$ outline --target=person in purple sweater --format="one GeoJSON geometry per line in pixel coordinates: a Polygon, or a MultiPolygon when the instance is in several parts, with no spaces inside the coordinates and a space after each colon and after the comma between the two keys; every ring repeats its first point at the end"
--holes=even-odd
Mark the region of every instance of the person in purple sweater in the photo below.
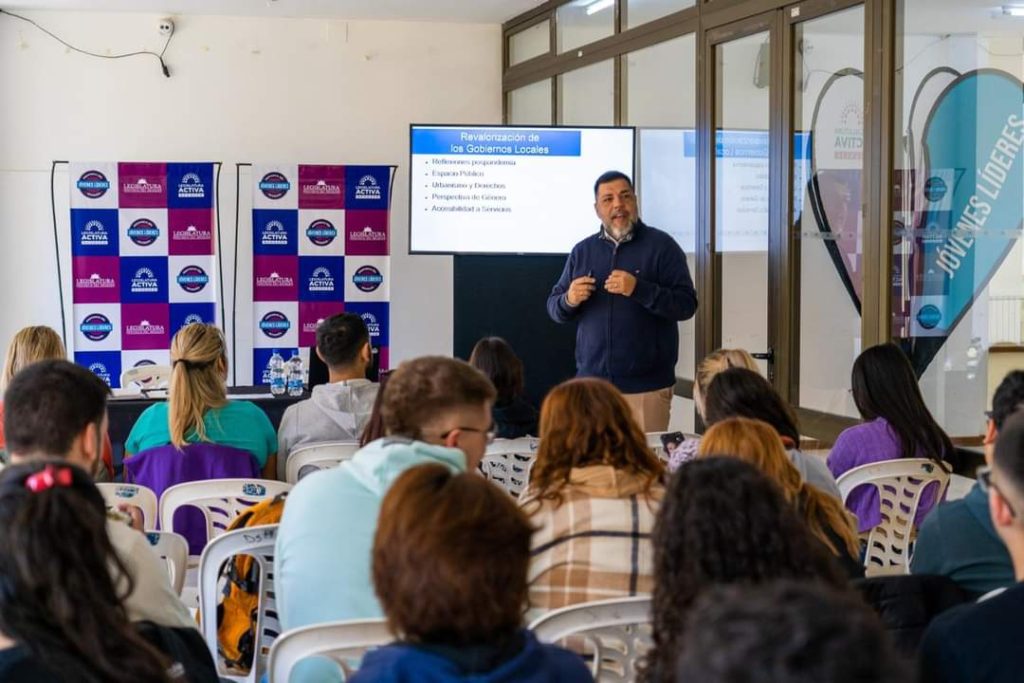
{"type": "MultiPolygon", "coordinates": [[[[828,468],[837,477],[858,466],[902,458],[928,458],[947,471],[951,469],[946,460],[954,456],[955,451],[950,439],[937,423],[925,404],[912,367],[903,351],[892,343],[868,347],[854,362],[851,381],[854,402],[864,422],[843,431],[837,439],[827,459],[828,468]]],[[[881,512],[877,491],[873,486],[865,485],[853,489],[846,502],[846,507],[858,517],[860,533],[866,532],[881,522],[881,512]]],[[[915,519],[916,527],[936,503],[938,484],[934,482],[924,490],[915,519]]]]}

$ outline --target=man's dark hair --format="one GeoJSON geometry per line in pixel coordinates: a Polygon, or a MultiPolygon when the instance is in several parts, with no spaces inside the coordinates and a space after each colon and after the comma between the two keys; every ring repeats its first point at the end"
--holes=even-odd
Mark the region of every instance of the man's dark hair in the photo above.
{"type": "Polygon", "coordinates": [[[686,635],[681,644],[675,680],[707,683],[730,683],[741,680],[750,683],[896,683],[913,679],[877,617],[855,595],[804,582],[780,581],[756,586],[722,586],[711,589],[699,599],[687,619],[686,635]]]}
{"type": "Polygon", "coordinates": [[[485,403],[493,403],[496,397],[494,386],[485,375],[464,361],[440,356],[427,356],[403,362],[390,378],[381,398],[380,415],[386,435],[419,439],[423,437],[423,428],[432,420],[450,410],[464,406],[479,406],[485,403]]]}
{"type": "Polygon", "coordinates": [[[1019,407],[1024,406],[1024,370],[1013,370],[1006,375],[995,391],[992,398],[992,409],[990,415],[997,431],[1001,431],[1003,424],[1009,416],[1013,414],[1019,407]]]}
{"type": "Polygon", "coordinates": [[[627,175],[620,171],[615,170],[611,170],[605,172],[598,177],[594,185],[594,194],[596,199],[600,185],[620,180],[625,180],[632,191],[634,188],[631,178],[627,175]]]}
{"type": "Polygon", "coordinates": [[[4,394],[4,429],[7,452],[17,454],[37,454],[62,457],[68,453],[74,440],[88,425],[101,423],[105,412],[109,388],[98,376],[83,367],[64,360],[46,360],[29,365],[14,376],[4,394]]]}
{"type": "Polygon", "coordinates": [[[326,319],[317,327],[316,338],[316,345],[326,364],[332,368],[346,367],[354,363],[357,359],[360,351],[369,340],[369,332],[362,318],[356,313],[347,312],[338,314],[326,319]]]}
{"type": "Polygon", "coordinates": [[[1001,473],[1019,494],[1024,494],[1024,411],[1018,411],[1007,417],[1003,426],[999,431],[993,453],[993,461],[1001,473]]]}

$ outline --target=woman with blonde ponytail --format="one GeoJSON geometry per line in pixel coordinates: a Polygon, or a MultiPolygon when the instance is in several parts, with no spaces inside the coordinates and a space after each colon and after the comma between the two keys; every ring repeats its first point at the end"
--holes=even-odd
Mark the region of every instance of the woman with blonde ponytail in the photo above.
{"type": "Polygon", "coordinates": [[[701,440],[697,456],[729,455],[749,462],[778,485],[787,501],[794,506],[814,536],[825,545],[851,577],[863,576],[863,567],[859,560],[860,552],[856,520],[837,499],[805,481],[788,456],[783,443],[775,429],[763,421],[739,417],[724,419],[710,427],[701,440]]]}
{"type": "Polygon", "coordinates": [[[229,446],[250,452],[263,470],[265,477],[274,478],[276,474],[276,433],[265,413],[252,402],[228,400],[226,388],[227,368],[226,347],[222,333],[214,325],[194,323],[180,329],[172,341],[170,353],[172,369],[167,402],[154,404],[141,414],[125,443],[126,456],[148,449],[172,444],[180,449],[188,444],[201,441],[229,446]]]}

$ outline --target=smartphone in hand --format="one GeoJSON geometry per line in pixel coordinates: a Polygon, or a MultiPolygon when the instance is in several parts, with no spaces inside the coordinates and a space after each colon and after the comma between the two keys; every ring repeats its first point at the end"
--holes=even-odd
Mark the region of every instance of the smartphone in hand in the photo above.
{"type": "Polygon", "coordinates": [[[686,438],[682,432],[677,431],[663,434],[660,437],[666,456],[671,457],[676,449],[682,445],[686,438]]]}

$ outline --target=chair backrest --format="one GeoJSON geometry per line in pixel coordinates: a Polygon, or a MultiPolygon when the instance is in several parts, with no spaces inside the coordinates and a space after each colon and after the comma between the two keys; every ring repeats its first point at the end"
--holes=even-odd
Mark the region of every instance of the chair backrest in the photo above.
{"type": "Polygon", "coordinates": [[[144,528],[148,530],[156,528],[157,520],[158,499],[154,491],[145,486],[134,484],[102,482],[96,484],[108,507],[115,508],[119,505],[124,504],[140,508],[144,522],[144,528]]]}
{"type": "Polygon", "coordinates": [[[269,480],[237,478],[189,482],[169,487],[160,498],[160,520],[162,529],[173,531],[177,528],[178,518],[175,514],[182,506],[190,506],[197,509],[203,520],[204,542],[197,547],[193,542],[193,538],[189,538],[190,554],[198,555],[204,545],[224,533],[231,521],[247,508],[265,499],[273,497],[292,488],[292,484],[269,480]]]}
{"type": "Polygon", "coordinates": [[[663,462],[667,466],[669,458],[667,453],[661,440],[661,436],[668,432],[648,432],[645,435],[648,446],[659,460],[663,462]]]}
{"type": "Polygon", "coordinates": [[[515,439],[498,439],[488,446],[479,468],[486,478],[505,489],[513,496],[518,496],[528,483],[529,475],[539,444],[539,439],[535,437],[523,437],[515,439]]]}
{"type": "Polygon", "coordinates": [[[910,546],[915,520],[923,491],[933,482],[937,483],[936,501],[941,500],[949,481],[949,474],[934,462],[924,458],[903,458],[858,466],[844,473],[836,481],[845,504],[853,490],[860,486],[871,485],[877,490],[880,504],[881,522],[869,531],[864,561],[866,576],[909,573],[910,559],[910,546]]]}
{"type": "MultiPolygon", "coordinates": [[[[223,445],[202,442],[187,445],[182,451],[170,444],[145,450],[124,460],[125,481],[145,485],[161,499],[166,490],[181,483],[233,478],[257,479],[261,476],[260,469],[253,455],[247,451],[223,445]]],[[[176,514],[173,530],[185,536],[189,543],[191,554],[198,556],[208,538],[206,521],[200,511],[193,509],[183,509],[176,514]]],[[[161,528],[169,530],[168,522],[161,517],[161,528]]]]}
{"type": "Polygon", "coordinates": [[[203,636],[217,666],[221,680],[243,681],[254,683],[262,678],[271,644],[281,631],[276,609],[274,587],[274,549],[278,526],[274,525],[241,528],[225,533],[211,540],[203,551],[199,564],[199,590],[201,623],[203,636]],[[220,579],[222,566],[237,555],[250,555],[258,565],[260,579],[255,652],[255,660],[248,675],[234,675],[221,670],[218,649],[218,633],[217,612],[218,598],[221,594],[220,579]]]}
{"type": "Polygon", "coordinates": [[[189,546],[186,539],[179,534],[169,531],[147,531],[145,535],[154,552],[167,564],[171,584],[180,597],[186,578],[189,546]]]}
{"type": "Polygon", "coordinates": [[[134,384],[143,392],[159,389],[167,389],[172,371],[170,366],[160,365],[144,365],[131,368],[121,374],[120,383],[121,388],[127,388],[134,384]]]}
{"type": "Polygon", "coordinates": [[[296,447],[287,455],[286,464],[286,481],[292,484],[297,483],[301,478],[314,471],[335,467],[345,460],[351,459],[360,447],[358,442],[346,441],[335,441],[306,444],[296,447]]]}
{"type": "Polygon", "coordinates": [[[319,624],[293,629],[282,634],[274,641],[270,651],[268,671],[270,683],[288,683],[292,670],[299,661],[314,656],[326,657],[335,661],[347,677],[359,668],[358,662],[367,650],[386,644],[393,639],[388,630],[384,619],[368,619],[319,624]]]}
{"type": "MultiPolygon", "coordinates": [[[[583,641],[583,654],[591,659],[592,674],[598,682],[630,682],[635,680],[637,661],[653,647],[650,612],[651,606],[650,595],[582,603],[553,611],[534,621],[530,626],[540,642],[555,643],[570,638],[574,641],[583,641]]],[[[579,651],[578,646],[570,641],[569,646],[579,651]]]]}

